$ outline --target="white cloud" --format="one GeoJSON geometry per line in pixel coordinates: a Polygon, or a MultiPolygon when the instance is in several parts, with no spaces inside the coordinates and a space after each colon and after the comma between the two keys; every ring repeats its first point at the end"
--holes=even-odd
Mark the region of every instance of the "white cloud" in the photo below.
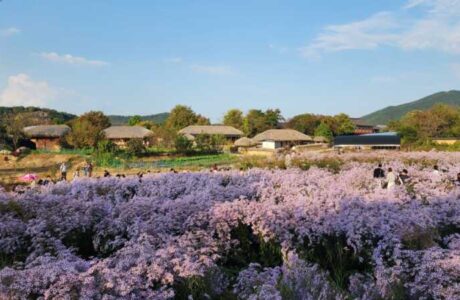
{"type": "Polygon", "coordinates": [[[20,29],[13,27],[8,27],[10,28],[0,29],[0,36],[5,37],[7,37],[15,35],[20,33],[21,31],[20,29]]]}
{"type": "Polygon", "coordinates": [[[404,50],[435,50],[453,54],[460,54],[460,0],[410,0],[402,10],[391,12],[381,12],[362,20],[345,24],[328,26],[309,44],[299,49],[301,54],[308,58],[320,57],[323,53],[351,50],[360,50],[373,49],[384,46],[395,47],[404,50]],[[421,17],[415,17],[411,11],[416,8],[422,9],[421,17]]]}
{"type": "Polygon", "coordinates": [[[5,88],[0,94],[0,106],[45,106],[57,97],[57,91],[50,87],[46,81],[34,81],[26,74],[20,73],[22,74],[13,75],[8,78],[7,86],[5,88]]]}
{"type": "Polygon", "coordinates": [[[200,65],[194,64],[196,65],[191,65],[190,68],[195,72],[199,73],[203,73],[213,75],[229,75],[234,74],[234,70],[231,68],[227,66],[211,65],[200,65]]]}
{"type": "Polygon", "coordinates": [[[51,52],[42,52],[44,53],[40,53],[40,55],[43,59],[54,62],[69,64],[73,65],[94,66],[105,66],[109,65],[109,63],[104,61],[96,60],[92,60],[82,57],[74,56],[69,54],[61,55],[57,54],[59,53],[51,52]]]}

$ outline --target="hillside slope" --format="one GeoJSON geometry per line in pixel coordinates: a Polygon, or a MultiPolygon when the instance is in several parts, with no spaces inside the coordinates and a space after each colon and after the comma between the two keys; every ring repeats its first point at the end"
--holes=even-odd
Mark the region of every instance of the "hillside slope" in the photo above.
{"type": "MultiPolygon", "coordinates": [[[[160,124],[166,121],[166,120],[169,115],[169,113],[161,113],[157,114],[141,116],[142,121],[151,121],[157,124],[160,124]]],[[[110,116],[108,116],[112,125],[123,125],[128,123],[128,120],[133,116],[108,115],[110,116]]]]}
{"type": "Polygon", "coordinates": [[[0,107],[0,125],[3,124],[9,120],[9,117],[14,116],[18,114],[22,114],[27,117],[28,123],[33,124],[48,124],[59,123],[57,124],[65,123],[71,120],[77,116],[69,113],[56,111],[56,110],[44,108],[34,107],[24,107],[20,106],[8,107],[0,107]]]}
{"type": "Polygon", "coordinates": [[[418,100],[404,104],[396,106],[390,106],[367,115],[363,116],[361,119],[365,120],[368,123],[375,125],[386,124],[390,121],[399,119],[403,116],[410,111],[415,110],[425,110],[430,108],[434,105],[438,103],[460,106],[460,91],[452,90],[452,91],[436,93],[418,100]]]}

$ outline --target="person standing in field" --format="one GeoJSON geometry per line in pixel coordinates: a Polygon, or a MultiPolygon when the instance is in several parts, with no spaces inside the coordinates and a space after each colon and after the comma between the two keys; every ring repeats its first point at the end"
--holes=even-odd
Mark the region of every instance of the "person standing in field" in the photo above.
{"type": "Polygon", "coordinates": [[[66,181],[67,179],[67,166],[65,162],[63,162],[60,166],[61,180],[66,181]]]}
{"type": "Polygon", "coordinates": [[[373,173],[373,177],[376,179],[380,179],[385,177],[385,173],[383,169],[382,168],[382,164],[379,164],[377,168],[375,169],[374,169],[373,173]]]}
{"type": "Polygon", "coordinates": [[[408,173],[407,169],[403,169],[399,176],[399,178],[401,182],[401,184],[405,184],[409,183],[410,179],[410,177],[408,173]]]}
{"type": "Polygon", "coordinates": [[[88,177],[92,177],[93,166],[91,162],[88,162],[88,177]]]}
{"type": "Polygon", "coordinates": [[[392,168],[388,168],[388,172],[386,177],[387,189],[393,189],[393,188],[396,184],[397,177],[395,173],[393,172],[392,168]]]}

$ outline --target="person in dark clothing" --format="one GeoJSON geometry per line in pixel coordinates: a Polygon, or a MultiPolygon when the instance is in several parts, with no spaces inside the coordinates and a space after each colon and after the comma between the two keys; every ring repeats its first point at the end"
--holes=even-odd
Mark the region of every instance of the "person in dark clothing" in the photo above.
{"type": "Polygon", "coordinates": [[[402,184],[407,184],[410,180],[410,176],[408,175],[408,171],[407,169],[403,169],[401,173],[399,174],[399,178],[402,184]]]}
{"type": "Polygon", "coordinates": [[[103,176],[106,177],[110,177],[111,176],[109,172],[106,170],[104,170],[104,172],[103,176]]]}
{"type": "Polygon", "coordinates": [[[378,179],[380,178],[384,178],[385,177],[385,173],[383,169],[382,168],[382,164],[379,164],[377,168],[375,170],[374,168],[373,177],[378,179]]]}

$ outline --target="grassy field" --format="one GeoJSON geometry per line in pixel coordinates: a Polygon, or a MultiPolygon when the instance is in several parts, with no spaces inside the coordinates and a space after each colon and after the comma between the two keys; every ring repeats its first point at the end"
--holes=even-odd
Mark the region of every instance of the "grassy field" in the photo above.
{"type": "MultiPolygon", "coordinates": [[[[79,167],[83,167],[87,161],[92,159],[92,151],[88,150],[84,150],[74,151],[66,150],[60,152],[36,151],[19,159],[8,155],[8,161],[6,161],[0,156],[0,185],[9,187],[9,186],[21,183],[19,177],[26,174],[31,173],[37,174],[41,179],[50,176],[55,179],[58,178],[59,165],[63,162],[68,163],[68,179],[72,178],[74,171],[79,167]]],[[[168,171],[172,168],[179,170],[187,170],[196,171],[208,168],[214,165],[223,166],[228,166],[238,161],[238,156],[231,154],[217,154],[215,155],[204,155],[177,157],[161,156],[153,156],[124,160],[112,165],[102,166],[96,166],[93,172],[94,176],[101,176],[106,169],[113,174],[122,173],[128,175],[148,171],[168,171]]]]}

